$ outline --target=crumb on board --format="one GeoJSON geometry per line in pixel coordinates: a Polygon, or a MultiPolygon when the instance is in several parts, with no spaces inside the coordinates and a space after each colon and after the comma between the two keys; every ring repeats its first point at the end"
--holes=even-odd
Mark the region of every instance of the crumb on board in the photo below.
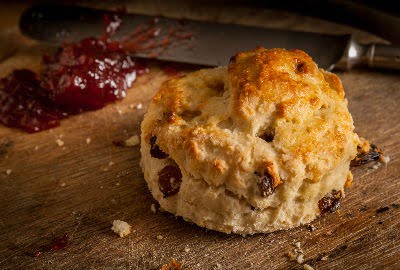
{"type": "Polygon", "coordinates": [[[34,148],[35,151],[39,150],[39,146],[37,144],[34,148]]]}
{"type": "Polygon", "coordinates": [[[380,167],[380,163],[375,163],[377,164],[374,164],[371,168],[374,170],[378,169],[380,167]]]}
{"type": "Polygon", "coordinates": [[[138,103],[136,106],[136,109],[140,110],[140,109],[144,108],[143,107],[142,103],[138,103]]]}
{"type": "Polygon", "coordinates": [[[223,266],[219,263],[216,263],[216,267],[217,269],[221,269],[222,267],[223,266]]]}
{"type": "Polygon", "coordinates": [[[139,144],[139,136],[137,135],[133,135],[135,136],[132,136],[125,141],[125,145],[128,146],[135,146],[139,144]]]}
{"type": "Polygon", "coordinates": [[[113,166],[115,163],[112,161],[111,160],[108,164],[108,166],[113,166]]]}
{"type": "Polygon", "coordinates": [[[66,185],[65,181],[64,183],[63,181],[60,185],[61,187],[65,187],[66,185]]]}
{"type": "Polygon", "coordinates": [[[6,175],[10,175],[12,172],[12,170],[10,169],[8,169],[5,171],[6,175]]]}
{"type": "Polygon", "coordinates": [[[299,242],[295,242],[293,243],[295,247],[294,252],[289,251],[287,254],[288,258],[292,261],[296,261],[299,264],[303,264],[304,260],[304,252],[301,248],[301,243],[299,242]]]}
{"type": "Polygon", "coordinates": [[[320,260],[323,261],[327,261],[328,260],[328,256],[323,256],[323,258],[322,256],[320,260]]]}
{"type": "Polygon", "coordinates": [[[173,259],[168,263],[170,264],[165,264],[159,269],[162,270],[181,270],[185,269],[183,267],[183,263],[178,262],[174,259],[173,259]]]}
{"type": "Polygon", "coordinates": [[[120,237],[124,237],[130,234],[131,232],[131,227],[127,222],[119,220],[114,220],[112,224],[113,224],[111,230],[115,233],[119,235],[120,237]]]}
{"type": "Polygon", "coordinates": [[[184,250],[185,252],[189,252],[190,250],[190,248],[189,247],[185,247],[184,250]]]}
{"type": "Polygon", "coordinates": [[[304,261],[304,255],[302,254],[298,254],[297,258],[296,259],[297,263],[302,264],[304,261]]]}
{"type": "Polygon", "coordinates": [[[161,235],[157,235],[157,237],[155,237],[159,240],[162,240],[163,238],[163,236],[161,235]]]}
{"type": "Polygon", "coordinates": [[[385,154],[382,158],[382,162],[385,164],[388,164],[390,161],[390,157],[386,155],[385,154]]]}
{"type": "Polygon", "coordinates": [[[304,264],[303,266],[304,270],[313,270],[315,269],[311,266],[307,264],[304,264]]]}
{"type": "Polygon", "coordinates": [[[86,144],[90,144],[91,143],[91,139],[92,138],[88,137],[86,139],[86,144]]]}
{"type": "Polygon", "coordinates": [[[128,147],[132,147],[140,144],[139,136],[138,135],[134,135],[132,136],[126,140],[115,140],[114,139],[113,144],[117,146],[128,147]]]}
{"type": "Polygon", "coordinates": [[[157,210],[156,206],[153,202],[150,207],[151,211],[151,212],[156,213],[157,211],[157,210]]]}
{"type": "Polygon", "coordinates": [[[60,139],[56,139],[56,144],[60,147],[64,146],[64,141],[63,141],[60,139]]]}

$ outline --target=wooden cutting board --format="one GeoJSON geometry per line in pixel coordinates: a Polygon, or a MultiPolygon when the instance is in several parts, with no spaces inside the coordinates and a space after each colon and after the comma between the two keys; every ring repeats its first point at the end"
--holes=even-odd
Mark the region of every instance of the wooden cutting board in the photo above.
{"type": "MultiPolygon", "coordinates": [[[[100,110],[86,113],[63,120],[60,127],[34,134],[29,134],[0,125],[0,269],[157,269],[174,258],[193,269],[303,269],[303,265],[288,259],[287,254],[294,251],[296,242],[300,242],[304,255],[304,262],[317,269],[400,269],[400,140],[400,73],[359,70],[338,74],[343,82],[357,132],[383,148],[392,161],[373,170],[368,166],[353,170],[355,180],[352,188],[348,189],[340,213],[325,215],[311,224],[317,229],[311,232],[307,225],[287,231],[245,237],[209,231],[162,212],[153,213],[150,209],[153,200],[146,186],[139,164],[140,157],[139,146],[128,148],[113,146],[113,140],[128,139],[131,135],[140,134],[140,122],[151,98],[167,75],[155,65],[148,74],[139,78],[125,100],[108,106],[100,110]],[[54,237],[62,236],[65,232],[70,236],[70,244],[63,250],[45,253],[36,259],[29,255],[43,245],[49,244],[54,237]],[[134,232],[126,238],[120,238],[111,231],[111,222],[116,219],[124,220],[132,225],[134,232]],[[57,138],[65,144],[59,147],[57,138]],[[139,103],[143,108],[137,109],[139,103]]],[[[378,39],[349,28],[286,13],[253,8],[233,7],[226,9],[211,5],[181,4],[179,11],[175,6],[154,6],[154,0],[146,4],[132,4],[129,10],[175,16],[276,27],[331,32],[352,32],[365,41],[378,39]]],[[[37,49],[26,48],[26,41],[20,40],[18,44],[25,49],[14,54],[13,59],[0,64],[0,76],[19,66],[37,68],[37,49]]],[[[8,14],[0,25],[8,27],[13,24],[21,6],[0,11],[8,14]]]]}

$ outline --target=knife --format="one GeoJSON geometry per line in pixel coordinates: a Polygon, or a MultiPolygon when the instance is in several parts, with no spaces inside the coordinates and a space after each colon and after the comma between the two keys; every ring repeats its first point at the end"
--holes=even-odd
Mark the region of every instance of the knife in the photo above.
{"type": "Polygon", "coordinates": [[[134,49],[129,52],[138,57],[151,58],[162,60],[212,66],[225,65],[229,63],[229,59],[238,52],[251,50],[258,46],[270,48],[300,49],[308,53],[320,67],[329,70],[336,68],[346,70],[356,67],[363,67],[394,69],[400,69],[400,46],[394,46],[376,43],[366,44],[360,44],[350,35],[336,35],[275,29],[189,20],[182,20],[136,14],[118,13],[110,11],[77,6],[44,4],[33,6],[24,11],[20,19],[20,29],[22,33],[34,39],[46,42],[55,45],[68,41],[76,41],[89,36],[101,36],[104,32],[104,18],[113,18],[122,22],[112,39],[125,40],[129,45],[129,39],[134,40],[134,49]]]}

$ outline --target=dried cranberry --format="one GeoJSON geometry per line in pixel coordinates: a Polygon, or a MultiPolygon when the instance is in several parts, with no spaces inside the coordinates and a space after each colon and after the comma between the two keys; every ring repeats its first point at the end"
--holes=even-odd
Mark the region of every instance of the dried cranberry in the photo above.
{"type": "Polygon", "coordinates": [[[274,138],[274,134],[266,132],[266,133],[263,134],[259,136],[262,139],[267,142],[272,142],[274,138]]]}
{"type": "Polygon", "coordinates": [[[368,152],[364,152],[361,147],[357,147],[357,151],[358,151],[356,158],[351,161],[350,166],[354,167],[358,166],[363,165],[372,161],[376,161],[380,159],[383,154],[379,148],[375,145],[373,144],[372,143],[368,152]]]}
{"type": "Polygon", "coordinates": [[[179,167],[175,164],[173,165],[169,165],[163,168],[158,174],[159,177],[158,182],[160,191],[164,194],[164,197],[168,197],[174,195],[179,192],[181,181],[182,183],[182,175],[179,167]]]}
{"type": "Polygon", "coordinates": [[[269,171],[265,171],[263,175],[258,175],[259,177],[258,184],[261,194],[262,197],[267,197],[270,195],[272,195],[275,190],[274,183],[274,178],[267,172],[269,171]]]}
{"type": "Polygon", "coordinates": [[[295,59],[296,67],[295,65],[296,70],[295,70],[297,74],[301,73],[305,73],[307,72],[307,68],[306,63],[298,59],[295,59]]]}
{"type": "Polygon", "coordinates": [[[319,200],[318,205],[322,215],[323,214],[329,212],[333,213],[334,212],[335,212],[340,208],[341,204],[342,196],[342,192],[340,191],[332,190],[330,193],[326,194],[323,198],[319,200]]]}
{"type": "Polygon", "coordinates": [[[156,136],[152,136],[150,139],[150,147],[151,145],[150,153],[152,157],[159,159],[164,159],[168,157],[169,155],[166,153],[162,151],[156,143],[157,138],[156,136]]]}

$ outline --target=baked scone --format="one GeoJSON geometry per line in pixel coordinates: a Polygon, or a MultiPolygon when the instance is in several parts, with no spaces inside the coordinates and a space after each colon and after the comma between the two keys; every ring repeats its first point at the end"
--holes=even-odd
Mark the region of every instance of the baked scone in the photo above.
{"type": "Polygon", "coordinates": [[[141,125],[141,163],[146,180],[154,198],[160,203],[161,208],[200,226],[227,233],[251,234],[291,228],[312,221],[321,213],[338,210],[346,181],[351,179],[349,168],[350,161],[356,156],[359,139],[354,130],[352,118],[347,108],[347,101],[340,79],[335,75],[320,69],[305,52],[298,50],[270,49],[258,48],[253,51],[240,53],[231,59],[229,66],[202,70],[165,81],[154,97],[141,125]]]}

